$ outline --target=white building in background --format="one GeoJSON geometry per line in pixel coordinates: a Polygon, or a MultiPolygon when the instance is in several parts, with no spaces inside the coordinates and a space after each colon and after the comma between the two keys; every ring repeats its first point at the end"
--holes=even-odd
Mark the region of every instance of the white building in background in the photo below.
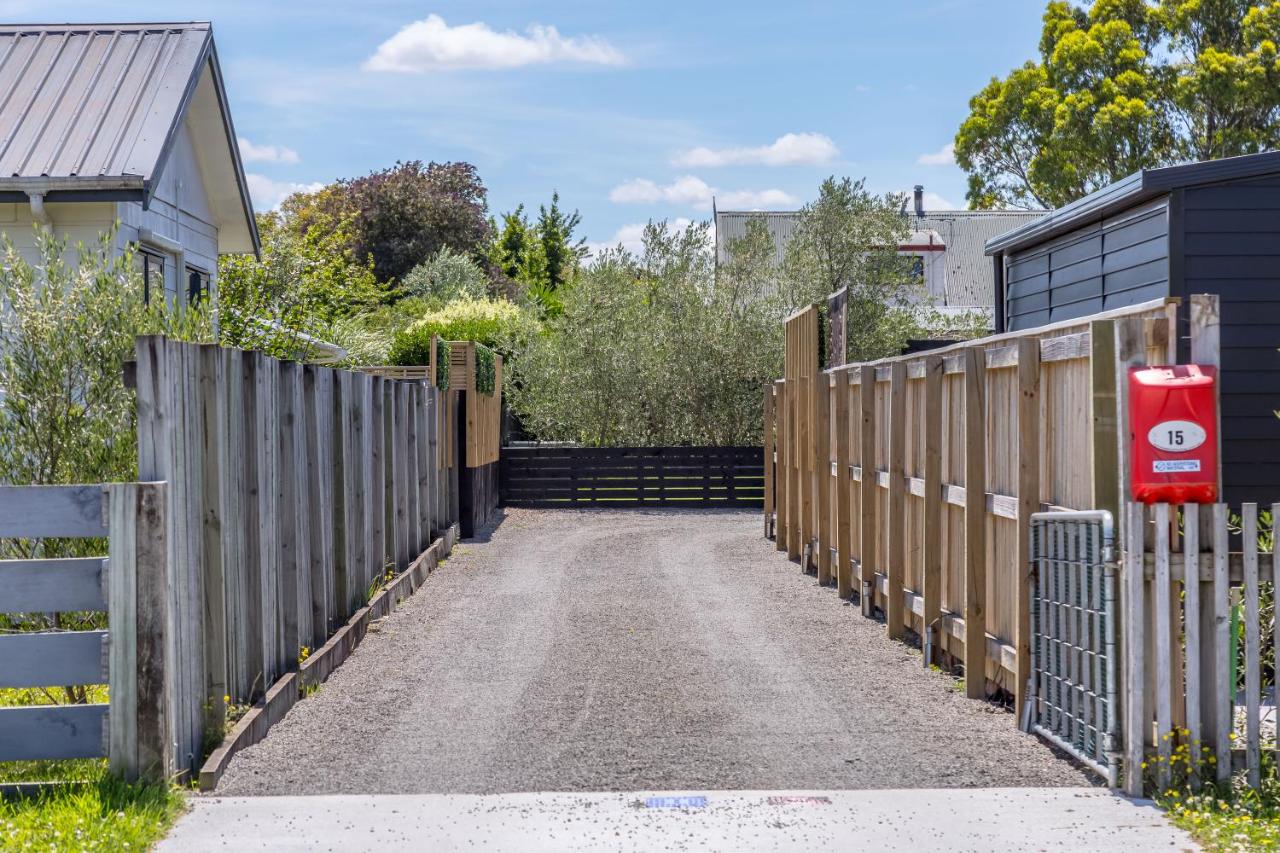
{"type": "Polygon", "coordinates": [[[218,255],[259,252],[259,239],[209,23],[123,24],[0,26],[0,228],[27,258],[34,257],[34,223],[43,223],[59,237],[89,245],[119,221],[114,247],[121,252],[135,243],[149,296],[162,293],[179,300],[215,294],[218,255]]]}
{"type": "MultiPolygon", "coordinates": [[[[992,317],[995,300],[994,268],[984,252],[987,240],[1044,216],[1045,211],[979,211],[957,210],[927,211],[923,205],[924,187],[916,186],[912,208],[903,208],[910,230],[908,239],[898,247],[898,254],[917,259],[917,270],[935,306],[943,313],[960,314],[980,310],[992,317]]],[[[745,236],[747,224],[753,217],[762,217],[774,241],[776,262],[781,262],[799,219],[799,212],[721,211],[715,213],[716,264],[728,262],[731,242],[745,236]]]]}

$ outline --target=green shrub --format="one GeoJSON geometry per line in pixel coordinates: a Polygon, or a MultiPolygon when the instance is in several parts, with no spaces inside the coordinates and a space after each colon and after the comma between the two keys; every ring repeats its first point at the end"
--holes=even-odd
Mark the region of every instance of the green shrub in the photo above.
{"type": "Polygon", "coordinates": [[[407,294],[443,304],[458,299],[484,299],[488,289],[488,276],[475,262],[465,255],[454,252],[445,245],[435,256],[413,268],[403,279],[402,286],[407,294]]]}
{"type": "Polygon", "coordinates": [[[404,336],[421,335],[423,340],[428,341],[433,333],[448,341],[474,341],[485,345],[506,356],[519,352],[538,329],[537,321],[531,314],[513,303],[503,300],[479,299],[459,299],[424,315],[400,334],[404,336]]]}
{"type": "Polygon", "coordinates": [[[475,353],[476,373],[476,390],[483,394],[492,396],[495,390],[496,382],[496,366],[495,355],[492,349],[481,344],[477,344],[475,353]]]}
{"type": "Polygon", "coordinates": [[[430,350],[432,338],[432,333],[417,326],[413,326],[396,333],[388,353],[388,362],[393,365],[402,365],[407,366],[426,365],[430,364],[430,350]]]}

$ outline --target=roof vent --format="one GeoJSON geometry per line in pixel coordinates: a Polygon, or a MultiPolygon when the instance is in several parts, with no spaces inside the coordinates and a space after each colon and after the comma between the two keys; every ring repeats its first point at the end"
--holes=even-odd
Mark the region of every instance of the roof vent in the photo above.
{"type": "Polygon", "coordinates": [[[923,199],[924,193],[924,189],[923,185],[915,185],[914,190],[914,206],[916,216],[923,217],[925,212],[923,199]]]}

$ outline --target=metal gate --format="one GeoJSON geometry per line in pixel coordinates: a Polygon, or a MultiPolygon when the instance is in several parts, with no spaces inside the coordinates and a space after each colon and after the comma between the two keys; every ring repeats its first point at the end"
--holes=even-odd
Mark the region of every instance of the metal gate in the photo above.
{"type": "Polygon", "coordinates": [[[1022,724],[1024,730],[1035,733],[1072,754],[1106,778],[1111,787],[1117,786],[1121,757],[1117,679],[1118,675],[1116,571],[1113,554],[1114,532],[1111,513],[1103,511],[1033,513],[1032,517],[1030,568],[1031,669],[1022,724]]]}

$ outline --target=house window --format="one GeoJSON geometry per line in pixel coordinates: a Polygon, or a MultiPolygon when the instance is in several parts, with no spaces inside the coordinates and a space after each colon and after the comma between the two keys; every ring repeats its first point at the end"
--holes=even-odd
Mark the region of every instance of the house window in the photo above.
{"type": "Polygon", "coordinates": [[[208,298],[210,288],[209,273],[192,267],[187,267],[187,304],[194,305],[208,298]]]}
{"type": "Polygon", "coordinates": [[[907,256],[908,266],[912,280],[918,283],[923,283],[925,278],[924,263],[924,258],[920,255],[912,255],[907,256]]]}
{"type": "Polygon", "coordinates": [[[165,282],[165,259],[162,255],[142,249],[137,255],[142,275],[144,288],[144,302],[149,303],[152,292],[164,294],[165,282]]]}

